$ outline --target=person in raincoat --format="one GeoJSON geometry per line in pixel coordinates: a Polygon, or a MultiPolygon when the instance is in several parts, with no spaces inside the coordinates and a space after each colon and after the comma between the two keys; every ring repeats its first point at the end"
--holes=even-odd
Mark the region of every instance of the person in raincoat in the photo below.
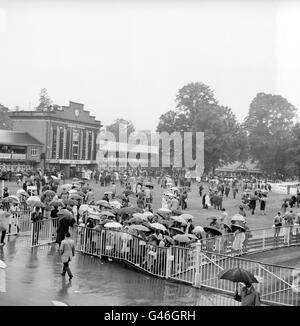
{"type": "Polygon", "coordinates": [[[10,213],[6,212],[1,205],[0,210],[0,225],[1,239],[0,246],[2,246],[6,243],[4,241],[6,233],[8,230],[9,225],[9,221],[10,213]]]}
{"type": "Polygon", "coordinates": [[[232,245],[232,253],[237,252],[241,253],[243,248],[243,244],[245,239],[245,231],[244,233],[241,229],[237,229],[234,233],[234,239],[232,245]]]}
{"type": "Polygon", "coordinates": [[[241,306],[260,306],[261,302],[259,293],[256,291],[253,285],[249,283],[245,283],[245,286],[241,289],[240,294],[236,290],[234,299],[241,302],[241,306]]]}
{"type": "Polygon", "coordinates": [[[61,243],[65,237],[66,234],[69,230],[70,225],[72,227],[75,223],[76,222],[74,218],[70,218],[63,217],[59,220],[57,229],[56,244],[57,242],[60,247],[61,243]]]}
{"type": "Polygon", "coordinates": [[[63,264],[63,270],[61,274],[63,276],[65,276],[66,272],[68,274],[70,281],[73,277],[73,275],[69,266],[69,263],[71,260],[75,255],[75,245],[73,240],[72,240],[69,232],[68,231],[65,235],[65,238],[61,243],[59,250],[61,255],[61,259],[63,264]]]}

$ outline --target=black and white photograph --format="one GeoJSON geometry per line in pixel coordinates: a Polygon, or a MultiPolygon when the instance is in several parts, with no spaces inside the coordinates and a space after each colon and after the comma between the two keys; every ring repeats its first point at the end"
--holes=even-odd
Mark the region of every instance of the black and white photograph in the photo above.
{"type": "Polygon", "coordinates": [[[202,307],[274,306],[300,306],[300,1],[174,0],[84,0],[0,0],[0,306],[70,306],[101,307],[98,321],[142,322],[151,321],[199,321],[202,307]]]}

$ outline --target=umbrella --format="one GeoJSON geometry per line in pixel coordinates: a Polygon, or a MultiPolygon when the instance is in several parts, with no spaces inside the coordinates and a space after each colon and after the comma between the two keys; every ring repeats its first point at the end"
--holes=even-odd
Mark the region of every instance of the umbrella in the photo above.
{"type": "Polygon", "coordinates": [[[232,232],[232,226],[228,225],[227,223],[223,223],[223,226],[227,227],[229,230],[229,232],[232,232]]]}
{"type": "Polygon", "coordinates": [[[35,207],[45,208],[46,207],[44,203],[40,202],[36,202],[34,203],[30,206],[35,207]]]}
{"type": "Polygon", "coordinates": [[[247,231],[246,230],[243,226],[236,224],[232,224],[231,227],[231,229],[233,232],[237,230],[238,229],[242,231],[243,232],[247,231]]]}
{"type": "Polygon", "coordinates": [[[84,212],[88,211],[89,207],[88,205],[84,204],[83,206],[82,204],[79,208],[79,213],[81,216],[84,212]]]}
{"type": "Polygon", "coordinates": [[[171,219],[183,225],[187,225],[187,223],[185,219],[180,216],[172,216],[171,219]]]}
{"type": "Polygon", "coordinates": [[[76,189],[72,189],[68,191],[70,195],[71,194],[77,194],[77,190],[76,189]]]}
{"type": "Polygon", "coordinates": [[[53,180],[57,180],[59,178],[53,175],[51,175],[51,177],[53,180]]]}
{"type": "Polygon", "coordinates": [[[149,232],[150,230],[150,229],[143,225],[132,225],[128,227],[131,229],[133,229],[139,231],[145,232],[149,232]]]}
{"type": "Polygon", "coordinates": [[[43,193],[47,196],[55,196],[55,192],[51,190],[48,190],[43,193]]]}
{"type": "Polygon", "coordinates": [[[181,215],[180,216],[180,217],[187,221],[189,220],[193,220],[194,218],[192,215],[188,214],[183,214],[181,215]]]}
{"type": "Polygon", "coordinates": [[[196,234],[205,232],[202,226],[197,226],[192,230],[193,231],[191,232],[196,234]]]}
{"type": "Polygon", "coordinates": [[[16,176],[22,176],[22,174],[18,173],[17,172],[16,176]]]}
{"type": "Polygon", "coordinates": [[[104,227],[109,228],[121,228],[123,227],[122,224],[121,224],[117,222],[108,222],[110,223],[106,223],[104,226],[104,227]]]}
{"type": "Polygon", "coordinates": [[[241,215],[239,214],[235,214],[231,219],[231,221],[240,221],[245,222],[245,218],[241,215]]]}
{"type": "Polygon", "coordinates": [[[170,209],[166,208],[160,208],[159,207],[158,212],[163,213],[171,213],[172,211],[170,209]]]}
{"type": "Polygon", "coordinates": [[[111,191],[107,191],[103,194],[112,195],[114,193],[111,191]]]}
{"type": "Polygon", "coordinates": [[[74,179],[73,177],[73,181],[76,181],[74,182],[79,181],[80,181],[80,179],[75,177],[74,179]]]}
{"type": "Polygon", "coordinates": [[[193,234],[187,234],[187,236],[188,236],[190,240],[198,240],[197,236],[196,236],[193,234]]]}
{"type": "Polygon", "coordinates": [[[20,202],[18,197],[14,195],[11,195],[7,197],[10,201],[10,202],[15,203],[19,203],[20,202]]]}
{"type": "Polygon", "coordinates": [[[148,219],[148,217],[152,217],[155,215],[149,211],[147,211],[143,213],[144,220],[145,218],[148,219]]]}
{"type": "Polygon", "coordinates": [[[189,237],[187,236],[189,235],[183,234],[178,234],[174,236],[173,235],[173,239],[178,242],[183,243],[187,243],[191,241],[189,237]]]}
{"type": "Polygon", "coordinates": [[[114,217],[115,217],[115,214],[111,213],[113,212],[107,211],[101,211],[100,214],[101,216],[114,217]]]}
{"type": "Polygon", "coordinates": [[[179,233],[184,234],[184,231],[178,228],[172,227],[168,228],[171,230],[173,230],[179,233]]]}
{"type": "Polygon", "coordinates": [[[73,215],[72,212],[68,211],[70,210],[65,209],[61,209],[57,214],[61,219],[64,218],[71,221],[73,219],[73,215]]]}
{"type": "Polygon", "coordinates": [[[145,182],[145,187],[150,187],[154,188],[154,187],[153,183],[149,182],[147,182],[146,184],[145,182]]]}
{"type": "Polygon", "coordinates": [[[212,216],[205,219],[210,220],[216,220],[219,218],[215,216],[212,216]]]}
{"type": "Polygon", "coordinates": [[[165,226],[160,223],[150,223],[149,225],[151,228],[163,231],[166,231],[167,230],[165,226]]]}
{"type": "Polygon", "coordinates": [[[110,204],[110,206],[120,209],[122,206],[122,204],[120,202],[116,201],[112,201],[108,204],[110,204]]]}
{"type": "Polygon", "coordinates": [[[133,219],[134,218],[138,218],[143,220],[147,220],[147,217],[143,216],[145,215],[141,213],[136,213],[132,214],[133,219]]]}
{"type": "Polygon", "coordinates": [[[128,222],[131,223],[140,223],[144,220],[142,218],[138,217],[133,217],[129,219],[128,222]]]}
{"type": "Polygon", "coordinates": [[[214,227],[210,226],[208,227],[204,227],[204,231],[207,232],[209,232],[216,236],[218,236],[222,235],[221,231],[214,227]]]}
{"type": "Polygon", "coordinates": [[[219,275],[218,274],[219,279],[223,279],[228,280],[234,282],[253,283],[258,283],[257,279],[256,279],[252,273],[239,267],[235,267],[237,268],[234,268],[222,271],[219,275]]]}
{"type": "Polygon", "coordinates": [[[0,198],[0,202],[3,203],[9,203],[13,201],[9,198],[7,197],[6,197],[1,199],[0,198]]]}
{"type": "Polygon", "coordinates": [[[68,199],[67,199],[63,201],[64,205],[68,205],[73,206],[77,204],[74,200],[68,199]]]}
{"type": "Polygon", "coordinates": [[[29,206],[36,202],[40,202],[40,198],[36,196],[30,196],[26,201],[26,202],[29,206]]]}
{"type": "Polygon", "coordinates": [[[253,191],[249,189],[247,189],[243,192],[247,193],[251,193],[253,191]]]}
{"type": "Polygon", "coordinates": [[[162,224],[167,227],[170,227],[168,226],[172,225],[173,222],[169,220],[161,219],[160,218],[157,222],[162,224]]]}
{"type": "Polygon", "coordinates": [[[21,195],[29,197],[29,194],[23,189],[19,189],[16,194],[17,196],[21,196],[21,195]]]}
{"type": "Polygon", "coordinates": [[[175,243],[175,241],[172,237],[165,235],[164,238],[166,240],[171,244],[174,245],[175,243]]]}
{"type": "Polygon", "coordinates": [[[82,197],[80,195],[76,194],[71,194],[69,198],[72,199],[78,200],[78,199],[82,200],[82,197]]]}
{"type": "Polygon", "coordinates": [[[61,189],[64,190],[68,190],[72,188],[72,184],[65,184],[61,186],[61,189]]]}
{"type": "Polygon", "coordinates": [[[110,208],[111,206],[107,201],[103,200],[100,200],[96,202],[96,205],[105,207],[106,208],[110,208]]]}
{"type": "Polygon", "coordinates": [[[129,215],[135,213],[143,213],[143,209],[141,209],[137,207],[125,207],[120,209],[120,214],[127,214],[129,215]]]}
{"type": "Polygon", "coordinates": [[[64,207],[64,204],[62,200],[52,200],[49,204],[49,205],[57,207],[62,206],[60,207],[64,207]]]}
{"type": "Polygon", "coordinates": [[[178,210],[172,210],[172,214],[175,216],[179,216],[183,214],[182,211],[178,210]]]}

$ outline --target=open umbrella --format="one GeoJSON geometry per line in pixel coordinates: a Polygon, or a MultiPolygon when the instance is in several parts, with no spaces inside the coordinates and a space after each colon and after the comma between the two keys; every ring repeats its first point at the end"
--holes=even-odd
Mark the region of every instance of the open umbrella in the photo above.
{"type": "Polygon", "coordinates": [[[100,214],[100,216],[115,217],[115,214],[111,213],[113,212],[107,211],[101,211],[100,214]]]}
{"type": "Polygon", "coordinates": [[[36,202],[34,203],[30,206],[35,207],[45,208],[46,206],[44,203],[40,202],[36,202]]]}
{"type": "Polygon", "coordinates": [[[11,195],[7,197],[10,201],[12,203],[19,203],[20,202],[18,197],[14,195],[11,195]]]}
{"type": "Polygon", "coordinates": [[[53,180],[57,180],[59,178],[53,175],[51,175],[51,177],[53,180]]]}
{"type": "Polygon", "coordinates": [[[175,216],[179,216],[183,214],[183,212],[179,210],[172,210],[172,214],[175,216]]]}
{"type": "Polygon", "coordinates": [[[72,189],[68,191],[70,195],[73,194],[77,194],[77,190],[76,189],[72,189]]]}
{"type": "Polygon", "coordinates": [[[247,189],[243,192],[247,193],[251,193],[253,191],[249,189],[247,189]]]}
{"type": "Polygon", "coordinates": [[[61,185],[61,189],[64,190],[70,190],[72,188],[72,184],[63,184],[65,185],[61,185]]]}
{"type": "Polygon", "coordinates": [[[73,181],[76,181],[74,182],[79,181],[80,181],[80,179],[75,177],[74,179],[73,177],[73,181]]]}
{"type": "Polygon", "coordinates": [[[47,190],[43,193],[47,196],[55,196],[56,195],[54,191],[50,190],[47,190]]]}
{"type": "Polygon", "coordinates": [[[204,231],[207,232],[209,232],[216,236],[218,236],[222,235],[222,232],[216,228],[211,226],[207,226],[209,227],[204,227],[204,231]]]}
{"type": "Polygon", "coordinates": [[[110,208],[111,206],[107,201],[103,200],[100,200],[96,202],[96,205],[101,206],[106,208],[110,208]]]}
{"type": "Polygon", "coordinates": [[[143,213],[143,215],[144,219],[148,219],[148,217],[152,217],[155,215],[149,211],[147,211],[143,213]]]}
{"type": "Polygon", "coordinates": [[[128,222],[131,223],[137,224],[142,222],[144,220],[142,218],[138,217],[133,217],[129,219],[128,222]]]}
{"type": "Polygon", "coordinates": [[[82,197],[80,195],[76,194],[71,194],[69,197],[69,199],[82,200],[82,197]]]}
{"type": "Polygon", "coordinates": [[[30,196],[26,201],[27,205],[31,206],[32,204],[36,202],[40,202],[41,201],[39,197],[35,196],[30,196]]]}
{"type": "Polygon", "coordinates": [[[173,239],[178,242],[183,243],[189,243],[191,241],[189,237],[187,236],[189,235],[183,234],[178,234],[174,236],[173,235],[173,239]]]}
{"type": "Polygon", "coordinates": [[[122,205],[120,202],[116,201],[111,201],[109,204],[111,206],[119,209],[123,206],[122,205]]]}
{"type": "Polygon", "coordinates": [[[163,231],[166,231],[167,230],[165,226],[159,223],[150,223],[149,225],[151,228],[163,231]]]}
{"type": "Polygon", "coordinates": [[[55,207],[60,207],[58,206],[63,207],[65,206],[62,200],[53,200],[48,204],[55,207]]]}
{"type": "Polygon", "coordinates": [[[78,203],[77,202],[73,200],[69,199],[67,199],[63,201],[64,205],[65,205],[68,206],[66,205],[74,206],[78,203]]]}
{"type": "Polygon", "coordinates": [[[175,243],[175,241],[172,237],[165,235],[164,238],[166,240],[172,245],[176,244],[175,243]]]}
{"type": "Polygon", "coordinates": [[[136,213],[143,213],[143,209],[136,207],[125,207],[120,209],[120,214],[128,214],[128,215],[136,213]]]}
{"type": "Polygon", "coordinates": [[[22,196],[20,195],[24,196],[29,197],[29,194],[23,189],[19,189],[16,193],[17,196],[22,196]]]}
{"type": "Polygon", "coordinates": [[[196,234],[205,232],[202,226],[197,226],[192,230],[193,231],[191,232],[196,234]]]}
{"type": "Polygon", "coordinates": [[[239,267],[235,267],[237,268],[234,268],[222,271],[218,276],[219,279],[223,279],[228,280],[233,282],[237,282],[250,283],[250,284],[254,283],[258,283],[258,281],[251,272],[246,270],[239,267]]]}
{"type": "Polygon", "coordinates": [[[172,221],[164,219],[159,219],[157,222],[162,224],[167,227],[169,227],[174,223],[172,221]]]}
{"type": "Polygon", "coordinates": [[[143,225],[137,225],[133,224],[135,225],[131,225],[130,224],[129,229],[133,229],[139,231],[145,232],[149,232],[150,230],[150,229],[143,225]]]}
{"type": "Polygon", "coordinates": [[[79,209],[79,213],[81,216],[84,212],[88,211],[89,207],[88,205],[84,204],[80,206],[79,209]]]}
{"type": "Polygon", "coordinates": [[[180,216],[172,216],[171,219],[183,225],[187,225],[187,221],[183,218],[180,216]]]}
{"type": "Polygon", "coordinates": [[[238,224],[232,224],[231,226],[231,230],[234,232],[239,229],[240,231],[245,232],[246,230],[244,227],[238,224]]]}
{"type": "Polygon", "coordinates": [[[235,214],[231,219],[231,221],[238,221],[245,222],[245,218],[240,214],[235,214]]]}
{"type": "Polygon", "coordinates": [[[147,220],[147,216],[146,218],[143,213],[136,213],[132,214],[133,219],[134,217],[138,218],[142,220],[146,220],[145,221],[147,220]]]}
{"type": "Polygon", "coordinates": [[[104,226],[104,227],[109,228],[121,228],[123,227],[122,224],[121,224],[117,222],[108,222],[110,223],[106,223],[104,226]]]}
{"type": "Polygon", "coordinates": [[[178,233],[184,234],[184,231],[178,228],[173,227],[169,227],[169,229],[174,231],[178,233]]]}
{"type": "Polygon", "coordinates": [[[194,218],[192,215],[184,213],[185,214],[180,215],[180,217],[187,221],[189,220],[193,220],[194,218]]]}
{"type": "Polygon", "coordinates": [[[188,236],[190,240],[198,240],[197,236],[196,236],[193,234],[187,234],[187,236],[188,236]]]}
{"type": "Polygon", "coordinates": [[[114,193],[111,191],[107,191],[103,194],[112,195],[114,193]]]}
{"type": "Polygon", "coordinates": [[[73,218],[73,216],[72,212],[68,211],[70,210],[65,209],[61,209],[57,214],[57,215],[62,218],[66,218],[70,219],[68,218],[73,218]]]}
{"type": "Polygon", "coordinates": [[[149,182],[146,182],[145,185],[145,187],[155,188],[154,187],[153,183],[149,182]]]}
{"type": "Polygon", "coordinates": [[[171,213],[172,211],[170,209],[166,208],[159,208],[157,211],[161,213],[171,213]]]}

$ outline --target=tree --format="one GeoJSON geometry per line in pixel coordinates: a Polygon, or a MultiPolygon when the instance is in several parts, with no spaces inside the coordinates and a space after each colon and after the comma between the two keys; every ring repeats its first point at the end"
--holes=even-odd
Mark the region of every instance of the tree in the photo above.
{"type": "Polygon", "coordinates": [[[219,105],[210,87],[202,83],[198,82],[188,84],[180,89],[176,97],[177,104],[175,110],[171,110],[161,116],[157,128],[158,132],[190,131],[199,132],[204,132],[204,162],[206,171],[213,169],[225,163],[229,163],[234,161],[240,157],[246,157],[247,143],[245,131],[242,130],[230,108],[219,105]]]}
{"type": "Polygon", "coordinates": [[[292,129],[290,144],[289,145],[285,152],[287,159],[286,165],[284,166],[286,175],[291,176],[298,175],[298,176],[300,180],[300,124],[298,121],[292,129]]]}
{"type": "Polygon", "coordinates": [[[112,124],[106,127],[106,130],[114,134],[116,138],[116,141],[119,141],[119,128],[120,124],[123,124],[127,126],[127,137],[132,133],[135,131],[135,127],[133,123],[130,121],[120,118],[121,119],[116,119],[112,124]]]}
{"type": "Polygon", "coordinates": [[[9,117],[9,109],[4,106],[0,104],[0,129],[9,130],[13,129],[12,128],[12,121],[9,117]]]}
{"type": "Polygon", "coordinates": [[[40,93],[39,102],[39,104],[37,108],[35,109],[38,111],[44,111],[48,110],[48,109],[51,105],[53,103],[48,93],[46,88],[43,88],[40,93]]]}
{"type": "Polygon", "coordinates": [[[245,120],[244,125],[246,131],[247,129],[250,154],[252,158],[258,161],[261,168],[269,174],[276,174],[280,175],[284,174],[284,168],[287,158],[284,154],[289,144],[297,109],[282,96],[262,93],[258,93],[251,103],[248,115],[245,120]]]}

